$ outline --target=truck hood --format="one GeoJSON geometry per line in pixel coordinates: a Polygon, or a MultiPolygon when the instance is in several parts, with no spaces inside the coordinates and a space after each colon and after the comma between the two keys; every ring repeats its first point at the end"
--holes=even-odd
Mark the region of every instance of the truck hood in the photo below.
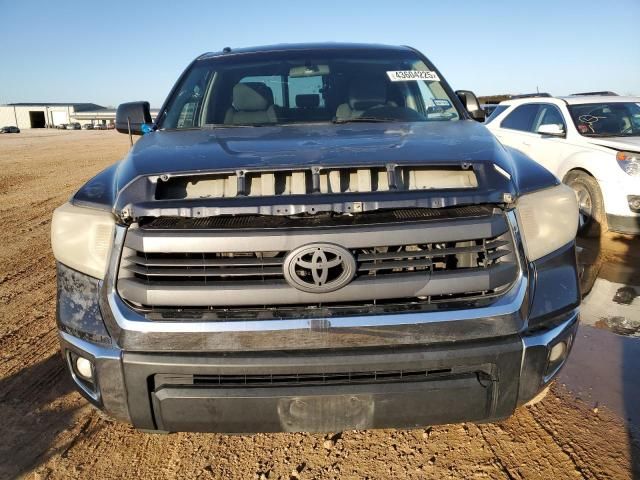
{"type": "MultiPolygon", "coordinates": [[[[156,206],[171,207],[174,215],[185,215],[203,205],[244,205],[250,202],[294,202],[294,197],[258,200],[254,197],[226,198],[215,201],[205,198],[181,201],[179,206],[154,198],[155,187],[151,188],[155,178],[222,172],[260,171],[312,168],[328,169],[338,167],[378,166],[382,167],[394,164],[405,166],[453,165],[466,169],[465,163],[480,167],[483,186],[469,195],[438,190],[405,192],[407,201],[419,206],[447,206],[460,204],[501,202],[505,193],[514,196],[556,184],[557,180],[551,173],[518,151],[503,147],[483,125],[471,120],[448,122],[320,124],[291,126],[212,128],[152,132],[141,137],[122,161],[106,169],[88,182],[75,195],[72,201],[76,204],[122,212],[125,206],[144,203],[148,215],[160,215],[169,210],[155,210],[156,206]]],[[[367,208],[377,208],[379,197],[365,194],[358,200],[371,201],[367,208]]],[[[341,202],[342,198],[330,198],[323,196],[325,202],[341,202]]],[[[400,193],[394,193],[393,198],[400,200],[400,193]]]]}
{"type": "Polygon", "coordinates": [[[511,168],[498,152],[503,149],[492,135],[480,124],[474,121],[377,124],[368,123],[337,125],[316,124],[295,126],[218,128],[171,131],[159,131],[143,136],[135,145],[119,169],[118,187],[122,188],[134,178],[141,175],[155,175],[172,172],[197,172],[221,170],[281,168],[291,167],[378,164],[383,165],[389,162],[413,163],[418,164],[493,161],[509,172],[511,168]]]}
{"type": "Polygon", "coordinates": [[[623,136],[619,137],[608,137],[604,138],[598,137],[594,137],[588,138],[589,143],[596,145],[607,147],[617,150],[628,150],[636,152],[640,152],[640,136],[623,136]]]}

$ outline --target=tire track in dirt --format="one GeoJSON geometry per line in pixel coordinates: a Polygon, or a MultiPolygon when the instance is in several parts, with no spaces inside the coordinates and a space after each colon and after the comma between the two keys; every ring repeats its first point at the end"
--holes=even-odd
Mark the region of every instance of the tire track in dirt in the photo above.
{"type": "MultiPolygon", "coordinates": [[[[594,409],[579,401],[567,392],[557,388],[557,394],[545,401],[531,408],[531,413],[534,420],[572,460],[585,479],[609,477],[622,478],[635,469],[625,453],[619,447],[628,443],[629,439],[621,420],[604,408],[594,409]],[[575,405],[568,416],[567,409],[557,409],[558,405],[571,404],[575,405]],[[589,425],[591,428],[579,428],[580,425],[589,425]]],[[[640,451],[638,444],[629,446],[636,449],[635,479],[640,475],[640,466],[637,462],[640,451]]]]}

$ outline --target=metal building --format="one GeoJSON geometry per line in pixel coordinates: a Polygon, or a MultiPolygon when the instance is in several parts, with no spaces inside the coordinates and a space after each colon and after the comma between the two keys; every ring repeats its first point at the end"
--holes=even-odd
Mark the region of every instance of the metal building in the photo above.
{"type": "Polygon", "coordinates": [[[115,110],[109,110],[99,105],[92,103],[43,103],[16,103],[0,105],[0,127],[7,126],[16,126],[21,129],[36,128],[50,128],[60,125],[75,122],[96,123],[112,123],[115,119],[115,110]],[[96,115],[85,115],[92,112],[96,115]],[[105,111],[105,115],[98,113],[105,111]]]}

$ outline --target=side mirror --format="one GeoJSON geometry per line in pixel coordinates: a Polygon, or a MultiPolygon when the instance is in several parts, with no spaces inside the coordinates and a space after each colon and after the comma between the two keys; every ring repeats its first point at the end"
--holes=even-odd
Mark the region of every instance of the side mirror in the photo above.
{"type": "Polygon", "coordinates": [[[472,91],[459,90],[455,92],[458,97],[472,118],[477,121],[482,122],[486,119],[486,112],[481,108],[478,100],[476,96],[472,91]]]}
{"type": "Polygon", "coordinates": [[[543,124],[538,127],[537,132],[538,134],[550,136],[563,137],[565,136],[565,132],[564,127],[560,124],[543,124]]]}
{"type": "Polygon", "coordinates": [[[149,102],[138,101],[120,104],[117,108],[115,126],[117,131],[121,133],[130,133],[133,135],[140,135],[144,134],[143,125],[152,123],[152,120],[150,112],[150,106],[149,102]]]}

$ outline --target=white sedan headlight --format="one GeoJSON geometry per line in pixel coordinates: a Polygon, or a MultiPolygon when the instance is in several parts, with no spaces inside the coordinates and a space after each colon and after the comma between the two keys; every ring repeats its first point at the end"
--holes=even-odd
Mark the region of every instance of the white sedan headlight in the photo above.
{"type": "Polygon", "coordinates": [[[531,261],[538,259],[558,249],[575,238],[578,226],[579,214],[577,199],[574,190],[564,184],[520,196],[516,204],[516,212],[527,257],[531,261]]]}
{"type": "Polygon", "coordinates": [[[103,279],[105,275],[113,241],[115,226],[115,218],[110,212],[74,206],[68,203],[56,209],[53,215],[51,231],[51,239],[53,252],[56,260],[71,268],[96,278],[103,279]]]}
{"type": "Polygon", "coordinates": [[[640,153],[628,152],[623,151],[619,151],[616,155],[616,159],[621,168],[629,175],[636,176],[640,176],[640,153]]]}

